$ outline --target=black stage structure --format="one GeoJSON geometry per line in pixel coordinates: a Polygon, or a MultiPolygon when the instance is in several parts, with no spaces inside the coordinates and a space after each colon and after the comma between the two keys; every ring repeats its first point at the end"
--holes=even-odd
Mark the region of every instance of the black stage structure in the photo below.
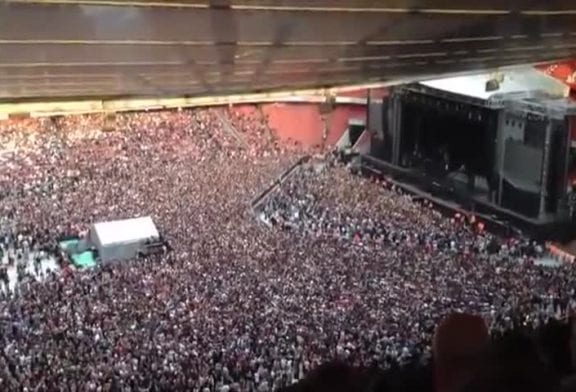
{"type": "Polygon", "coordinates": [[[571,118],[576,115],[576,104],[569,98],[554,96],[542,90],[491,94],[488,98],[465,95],[435,88],[419,83],[394,88],[388,98],[380,102],[369,104],[369,118],[381,118],[381,125],[375,127],[370,156],[365,156],[363,162],[365,166],[391,175],[401,182],[421,190],[434,197],[449,201],[467,211],[480,214],[504,225],[514,226],[539,239],[553,239],[563,241],[573,238],[576,228],[569,177],[571,136],[571,118]]]}

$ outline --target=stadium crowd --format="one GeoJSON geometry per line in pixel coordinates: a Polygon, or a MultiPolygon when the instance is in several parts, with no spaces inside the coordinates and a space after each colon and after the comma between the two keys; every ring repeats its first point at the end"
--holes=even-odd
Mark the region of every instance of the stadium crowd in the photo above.
{"type": "Polygon", "coordinates": [[[270,226],[256,219],[249,202],[307,151],[282,145],[267,128],[265,119],[256,115],[251,118],[217,109],[207,109],[117,114],[115,132],[101,132],[105,117],[94,115],[1,122],[0,208],[2,248],[23,252],[30,249],[56,254],[57,237],[84,232],[92,222],[151,215],[173,249],[167,254],[75,272],[62,260],[63,271],[40,281],[30,278],[0,302],[0,391],[34,391],[271,391],[295,382],[319,364],[335,357],[355,366],[379,366],[385,368],[414,361],[424,363],[429,360],[431,332],[440,318],[454,310],[482,314],[494,331],[506,330],[515,324],[535,326],[562,315],[573,304],[575,269],[569,266],[546,268],[533,263],[540,249],[523,239],[503,239],[477,230],[459,219],[449,219],[383,183],[350,174],[346,168],[330,159],[304,166],[265,201],[258,212],[270,226]],[[244,148],[227,132],[222,116],[245,137],[261,140],[256,148],[244,148]]]}

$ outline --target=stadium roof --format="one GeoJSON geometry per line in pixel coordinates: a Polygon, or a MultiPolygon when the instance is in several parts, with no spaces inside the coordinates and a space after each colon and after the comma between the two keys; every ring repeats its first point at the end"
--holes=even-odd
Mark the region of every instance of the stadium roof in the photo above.
{"type": "Polygon", "coordinates": [[[559,60],[574,57],[576,50],[576,8],[572,0],[482,0],[177,0],[0,0],[0,100],[8,101],[64,97],[200,96],[341,85],[382,81],[409,80],[470,70],[489,69],[500,66],[559,60]]]}

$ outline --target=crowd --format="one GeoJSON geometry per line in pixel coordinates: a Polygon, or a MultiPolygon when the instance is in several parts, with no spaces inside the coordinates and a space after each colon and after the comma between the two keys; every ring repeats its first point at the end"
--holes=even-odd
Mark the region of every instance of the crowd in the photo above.
{"type": "Polygon", "coordinates": [[[424,363],[429,360],[431,331],[442,316],[455,310],[482,314],[495,332],[517,324],[535,326],[560,316],[572,305],[575,269],[569,265],[551,269],[533,264],[539,249],[523,239],[502,239],[470,227],[466,222],[449,219],[383,183],[350,174],[346,168],[330,159],[303,166],[263,202],[261,214],[272,226],[262,225],[254,215],[249,202],[306,152],[284,145],[270,134],[264,118],[246,118],[225,108],[117,114],[115,131],[103,132],[104,115],[88,115],[36,120],[14,120],[0,124],[4,164],[0,166],[0,237],[7,248],[23,251],[31,248],[54,253],[57,238],[85,231],[92,222],[151,215],[173,250],[165,254],[90,270],[50,275],[41,282],[31,281],[0,302],[0,390],[51,391],[271,391],[293,383],[321,363],[336,358],[355,366],[389,367],[414,361],[424,363]],[[246,149],[226,128],[229,121],[246,140],[267,133],[268,141],[246,149]]]}

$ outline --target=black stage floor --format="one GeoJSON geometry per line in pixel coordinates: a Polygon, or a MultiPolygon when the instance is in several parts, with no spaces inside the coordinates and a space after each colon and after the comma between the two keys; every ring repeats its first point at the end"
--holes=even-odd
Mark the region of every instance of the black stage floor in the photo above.
{"type": "Polygon", "coordinates": [[[439,209],[447,214],[453,215],[457,213],[468,215],[474,215],[485,224],[486,229],[501,235],[505,235],[515,232],[520,232],[538,241],[553,241],[561,243],[568,243],[576,238],[576,222],[540,221],[526,217],[492,204],[480,195],[472,195],[455,188],[449,188],[438,180],[417,172],[401,168],[372,157],[356,155],[361,161],[361,174],[383,178],[399,187],[408,193],[429,201],[439,209]]]}

